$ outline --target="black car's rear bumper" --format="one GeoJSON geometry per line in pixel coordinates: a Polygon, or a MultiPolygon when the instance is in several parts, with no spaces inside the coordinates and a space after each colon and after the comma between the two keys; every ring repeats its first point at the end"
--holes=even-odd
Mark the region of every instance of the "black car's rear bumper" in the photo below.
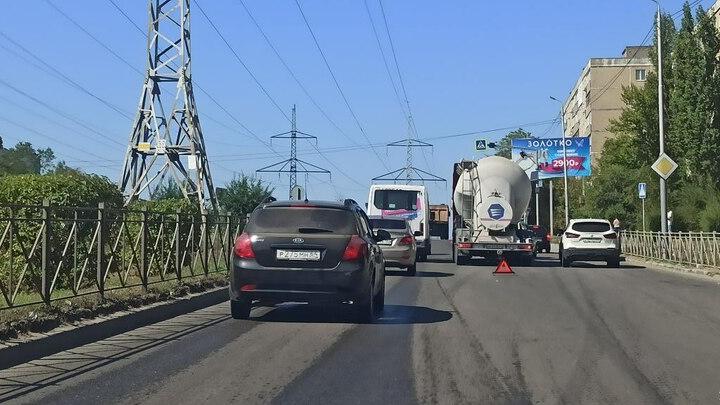
{"type": "Polygon", "coordinates": [[[263,267],[253,260],[236,260],[231,274],[230,285],[230,298],[235,300],[241,297],[268,303],[276,303],[292,301],[303,302],[334,302],[352,300],[356,300],[367,292],[370,285],[370,274],[363,262],[341,262],[337,267],[330,269],[287,268],[263,267]]]}

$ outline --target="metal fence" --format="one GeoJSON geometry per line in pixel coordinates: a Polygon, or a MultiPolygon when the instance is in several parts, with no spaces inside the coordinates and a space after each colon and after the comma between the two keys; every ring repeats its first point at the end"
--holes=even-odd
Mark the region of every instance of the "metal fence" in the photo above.
{"type": "Polygon", "coordinates": [[[668,233],[633,231],[622,231],[622,252],[626,254],[645,258],[672,262],[676,263],[720,268],[720,233],[714,232],[678,232],[668,233]]]}
{"type": "Polygon", "coordinates": [[[46,202],[40,206],[0,206],[0,309],[40,303],[75,296],[90,294],[104,294],[110,290],[140,286],[144,289],[155,283],[228,271],[234,239],[240,230],[240,222],[228,215],[214,214],[189,214],[106,208],[102,203],[95,207],[66,207],[52,206],[46,202]]]}

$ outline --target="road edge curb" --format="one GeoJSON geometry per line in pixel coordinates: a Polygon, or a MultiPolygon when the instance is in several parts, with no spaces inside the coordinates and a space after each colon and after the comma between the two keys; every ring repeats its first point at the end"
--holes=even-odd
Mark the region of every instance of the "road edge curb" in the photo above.
{"type": "Polygon", "coordinates": [[[223,286],[215,289],[169,301],[162,302],[85,321],[79,326],[67,325],[57,328],[45,333],[33,333],[30,338],[12,340],[3,342],[7,347],[0,348],[0,370],[5,369],[34,360],[127,332],[136,328],[152,324],[227,301],[229,299],[227,287],[223,286]]]}

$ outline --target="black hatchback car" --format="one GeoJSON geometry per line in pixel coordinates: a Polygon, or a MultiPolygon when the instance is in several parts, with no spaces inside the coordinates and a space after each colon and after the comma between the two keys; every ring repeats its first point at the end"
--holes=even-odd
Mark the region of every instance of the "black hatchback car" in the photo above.
{"type": "Polygon", "coordinates": [[[363,321],[373,321],[384,308],[385,273],[384,258],[377,242],[391,238],[385,230],[373,232],[365,213],[357,203],[348,199],[344,203],[311,201],[278,201],[260,205],[250,216],[243,233],[236,239],[230,283],[231,313],[235,319],[248,319],[253,304],[273,305],[284,302],[333,303],[353,304],[349,307],[356,311],[363,321]]]}

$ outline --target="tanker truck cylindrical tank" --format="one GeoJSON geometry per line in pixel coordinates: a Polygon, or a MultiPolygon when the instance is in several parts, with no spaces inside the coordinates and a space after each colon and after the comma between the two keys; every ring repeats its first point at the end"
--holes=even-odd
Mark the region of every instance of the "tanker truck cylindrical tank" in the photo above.
{"type": "MultiPolygon", "coordinates": [[[[525,213],[531,198],[531,184],[529,178],[519,165],[503,157],[491,156],[479,160],[474,168],[463,171],[458,179],[453,195],[454,203],[457,211],[462,214],[472,212],[472,227],[477,228],[481,225],[488,229],[497,230],[503,229],[512,224],[518,223],[525,213]]],[[[464,218],[466,222],[471,218],[464,218]]]]}

